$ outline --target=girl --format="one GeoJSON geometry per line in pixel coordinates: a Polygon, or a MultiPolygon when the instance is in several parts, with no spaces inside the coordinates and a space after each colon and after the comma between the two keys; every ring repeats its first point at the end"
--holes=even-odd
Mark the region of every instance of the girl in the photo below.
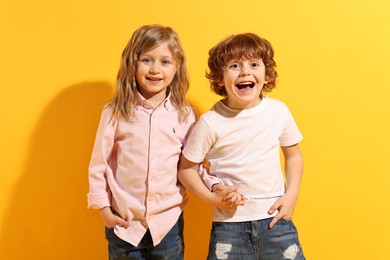
{"type": "Polygon", "coordinates": [[[177,180],[177,166],[181,151],[189,131],[196,120],[195,114],[185,97],[189,84],[184,53],[177,34],[172,28],[155,25],[147,25],[137,29],[124,49],[117,78],[115,95],[103,110],[95,141],[89,168],[89,178],[90,190],[88,196],[88,208],[99,209],[106,228],[106,237],[108,241],[109,259],[183,259],[183,220],[182,211],[187,201],[186,195],[182,186],[177,180]]]}

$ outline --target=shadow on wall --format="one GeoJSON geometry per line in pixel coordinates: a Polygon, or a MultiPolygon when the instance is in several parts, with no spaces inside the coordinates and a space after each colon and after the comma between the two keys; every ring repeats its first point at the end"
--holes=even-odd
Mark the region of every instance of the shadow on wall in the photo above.
{"type": "Polygon", "coordinates": [[[87,210],[87,198],[88,186],[87,171],[95,136],[102,108],[112,95],[113,89],[111,85],[105,82],[88,82],[71,86],[63,91],[48,104],[31,135],[26,164],[20,180],[14,188],[11,201],[1,228],[1,259],[33,259],[48,260],[107,259],[106,246],[102,222],[96,211],[87,210]]]}
{"type": "MultiPolygon", "coordinates": [[[[9,260],[29,259],[50,260],[62,260],[107,259],[107,244],[104,237],[104,229],[103,224],[97,211],[87,209],[88,178],[87,174],[88,166],[98,124],[103,106],[112,97],[113,89],[111,85],[105,82],[87,82],[68,87],[52,100],[44,110],[31,136],[24,171],[14,189],[11,200],[1,227],[0,242],[0,259],[9,260]]],[[[206,259],[207,254],[211,221],[211,207],[190,194],[190,201],[185,210],[185,228],[186,260],[206,259]]]]}

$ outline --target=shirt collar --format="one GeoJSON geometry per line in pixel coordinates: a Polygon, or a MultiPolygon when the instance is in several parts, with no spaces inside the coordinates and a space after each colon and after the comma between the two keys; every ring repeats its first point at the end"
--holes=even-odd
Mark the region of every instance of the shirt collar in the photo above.
{"type": "MultiPolygon", "coordinates": [[[[141,107],[145,108],[146,109],[155,109],[155,108],[151,106],[149,102],[138,92],[137,91],[137,96],[135,108],[138,109],[141,107]]],[[[171,111],[174,110],[174,107],[171,101],[171,93],[169,93],[167,97],[164,100],[159,106],[163,106],[167,111],[171,111]]]]}

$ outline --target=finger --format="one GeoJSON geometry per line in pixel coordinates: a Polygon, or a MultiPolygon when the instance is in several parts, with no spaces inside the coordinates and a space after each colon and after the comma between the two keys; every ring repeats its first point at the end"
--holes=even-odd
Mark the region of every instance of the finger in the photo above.
{"type": "Polygon", "coordinates": [[[119,225],[125,228],[129,228],[130,226],[130,224],[126,221],[122,221],[119,225]]]}
{"type": "Polygon", "coordinates": [[[238,196],[236,192],[232,192],[234,193],[230,193],[224,197],[226,198],[224,199],[228,200],[233,203],[237,201],[238,200],[238,196]]]}
{"type": "Polygon", "coordinates": [[[280,201],[276,201],[271,207],[268,211],[268,214],[272,214],[277,210],[280,208],[281,205],[282,204],[278,202],[280,201]]]}
{"type": "Polygon", "coordinates": [[[245,205],[246,201],[245,200],[241,200],[237,202],[236,203],[237,206],[241,206],[245,205]]]}
{"type": "Polygon", "coordinates": [[[237,201],[238,200],[236,195],[234,195],[229,201],[232,206],[235,206],[237,201]]]}
{"type": "Polygon", "coordinates": [[[235,204],[238,200],[239,200],[238,195],[236,192],[234,195],[230,200],[231,202],[235,204]]]}
{"type": "Polygon", "coordinates": [[[230,199],[234,198],[234,193],[228,193],[228,194],[224,196],[224,200],[232,200],[230,199]]]}
{"type": "Polygon", "coordinates": [[[233,186],[225,186],[225,188],[223,192],[225,192],[222,194],[226,195],[230,193],[235,193],[237,191],[237,187],[233,186]]]}
{"type": "Polygon", "coordinates": [[[234,202],[237,203],[241,201],[241,195],[237,192],[236,191],[234,198],[234,202]]]}
{"type": "Polygon", "coordinates": [[[236,205],[240,205],[241,206],[245,204],[246,202],[246,198],[243,196],[245,195],[239,194],[238,199],[236,202],[236,205]]]}
{"type": "Polygon", "coordinates": [[[215,184],[214,186],[213,184],[213,190],[214,192],[218,191],[222,191],[223,189],[223,185],[219,184],[215,184]]]}
{"type": "Polygon", "coordinates": [[[273,226],[280,220],[281,216],[279,214],[275,216],[272,220],[269,225],[269,227],[271,230],[273,226]]]}
{"type": "Polygon", "coordinates": [[[125,220],[119,217],[117,219],[117,224],[122,227],[126,228],[130,227],[130,224],[125,220]]]}

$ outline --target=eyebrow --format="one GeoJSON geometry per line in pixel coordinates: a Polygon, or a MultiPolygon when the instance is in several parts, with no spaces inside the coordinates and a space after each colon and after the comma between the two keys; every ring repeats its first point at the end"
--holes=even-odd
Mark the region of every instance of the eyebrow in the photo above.
{"type": "MultiPolygon", "coordinates": [[[[146,53],[142,54],[138,57],[153,57],[156,58],[154,56],[146,53]]],[[[166,58],[170,59],[174,59],[174,57],[169,55],[166,55],[161,57],[163,59],[168,59],[166,58]]]]}

